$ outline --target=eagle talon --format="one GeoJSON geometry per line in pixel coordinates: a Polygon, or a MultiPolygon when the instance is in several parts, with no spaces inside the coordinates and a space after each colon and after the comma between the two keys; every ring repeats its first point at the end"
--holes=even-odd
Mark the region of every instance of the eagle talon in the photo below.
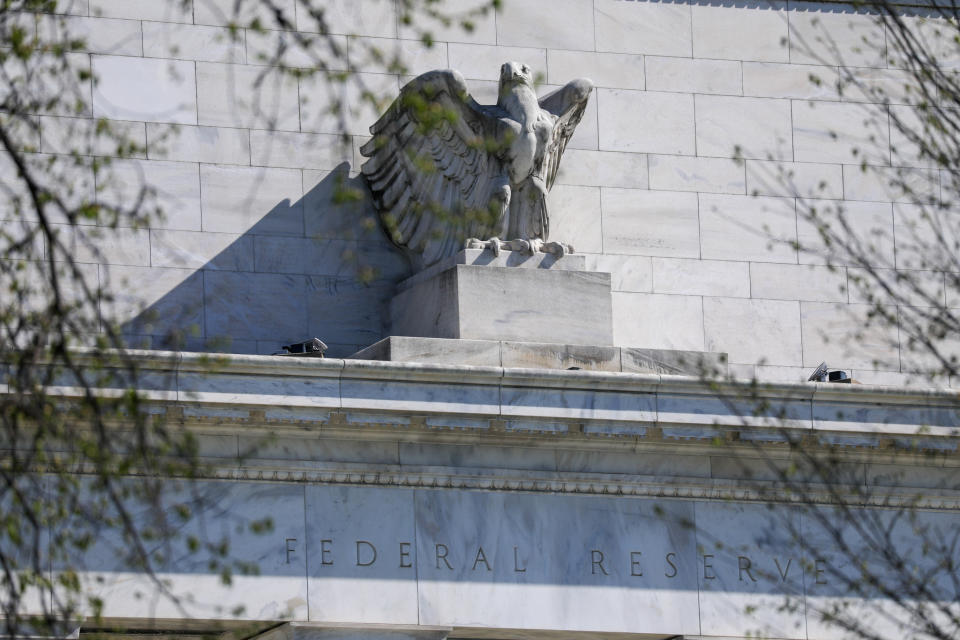
{"type": "Polygon", "coordinates": [[[532,254],[533,250],[529,241],[524,239],[517,239],[512,241],[511,241],[513,250],[520,253],[525,254],[532,254]]]}
{"type": "Polygon", "coordinates": [[[486,241],[475,238],[469,238],[465,241],[464,248],[467,249],[472,249],[491,250],[495,256],[499,256],[502,248],[505,247],[509,248],[507,243],[502,242],[499,238],[493,237],[486,241]]]}
{"type": "Polygon", "coordinates": [[[574,253],[573,247],[567,244],[558,242],[550,242],[544,244],[542,250],[546,253],[550,253],[559,259],[569,254],[574,253]]]}

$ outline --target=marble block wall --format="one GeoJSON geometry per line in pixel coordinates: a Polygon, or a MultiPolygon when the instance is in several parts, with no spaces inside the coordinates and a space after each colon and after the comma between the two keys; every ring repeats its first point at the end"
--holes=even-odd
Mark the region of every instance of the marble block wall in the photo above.
{"type": "MultiPolygon", "coordinates": [[[[213,554],[205,548],[156,562],[156,573],[182,601],[182,605],[158,594],[157,585],[132,566],[117,532],[83,524],[95,541],[76,565],[85,590],[105,600],[105,617],[178,618],[187,613],[198,619],[294,620],[339,625],[454,627],[486,637],[493,630],[634,634],[646,638],[775,638],[793,640],[845,640],[859,636],[824,620],[831,603],[843,598],[845,615],[856,616],[861,629],[886,637],[900,637],[917,626],[882,589],[896,590],[904,580],[863,530],[842,516],[828,525],[821,521],[830,511],[742,502],[499,492],[301,484],[205,481],[161,503],[170,518],[175,504],[187,504],[194,514],[192,523],[172,536],[174,549],[190,535],[207,545],[229,543],[228,564],[240,561],[259,569],[224,586],[206,566],[213,554]],[[249,522],[271,518],[277,527],[260,534],[245,531],[249,522]],[[863,587],[860,571],[876,578],[877,586],[863,587]],[[835,539],[863,550],[855,559],[835,539]],[[801,533],[816,544],[798,544],[801,533]]],[[[938,574],[936,553],[921,552],[916,537],[938,544],[958,525],[955,511],[916,512],[916,524],[892,513],[870,513],[878,522],[867,527],[888,526],[909,567],[938,574]]],[[[929,588],[940,607],[953,601],[952,588],[944,578],[929,588]]],[[[147,507],[131,507],[139,516],[147,507]]]]}
{"type": "MultiPolygon", "coordinates": [[[[861,330],[867,306],[848,290],[849,263],[798,253],[791,242],[815,239],[815,232],[798,221],[796,195],[775,179],[780,166],[792,172],[800,190],[832,203],[845,198],[854,218],[879,229],[891,253],[910,207],[894,204],[879,180],[866,179],[849,148],[871,135],[862,95],[840,95],[828,82],[838,69],[811,58],[806,42],[828,33],[859,77],[895,89],[904,78],[885,56],[862,46],[863,37],[883,42],[869,18],[842,4],[783,1],[505,0],[503,11],[480,18],[472,32],[435,25],[436,44],[426,49],[398,18],[394,0],[332,0],[325,4],[331,30],[368,87],[391,96],[406,78],[378,72],[362,52],[369,43],[403,54],[411,73],[446,67],[461,70],[478,101],[494,102],[499,65],[506,60],[523,60],[543,76],[545,90],[579,76],[589,76],[598,87],[566,153],[551,197],[551,238],[571,242],[588,257],[588,268],[612,272],[614,341],[623,346],[728,352],[735,372],[770,379],[802,380],[823,359],[867,382],[906,383],[913,361],[898,342],[896,327],[848,339],[861,330]]],[[[376,115],[368,107],[345,117],[351,145],[340,145],[337,122],[323,111],[331,93],[311,79],[280,80],[263,65],[260,54],[284,32],[242,32],[238,42],[225,37],[233,0],[194,0],[182,10],[171,3],[121,0],[73,0],[67,26],[87,38],[89,51],[78,58],[98,75],[89,115],[121,121],[146,148],[145,157],[119,162],[119,198],[130,197],[130,186],[152,184],[167,216],[151,228],[105,234],[101,254],[86,257],[102,282],[120,291],[117,302],[102,312],[121,319],[130,335],[149,341],[176,327],[186,330],[188,349],[269,353],[285,342],[318,336],[331,345],[331,355],[344,356],[385,336],[386,304],[410,267],[381,232],[368,202],[334,206],[330,198],[339,175],[358,187],[359,147],[376,115]]],[[[42,115],[40,153],[63,153],[62,134],[81,119],[42,115]]],[[[888,134],[867,161],[884,166],[898,163],[888,134]]],[[[936,170],[917,166],[917,181],[938,190],[936,170]]],[[[451,11],[474,7],[480,0],[446,0],[451,11]]],[[[930,273],[932,285],[946,296],[943,274],[930,273]]],[[[291,53],[290,66],[310,64],[291,53]]]]}

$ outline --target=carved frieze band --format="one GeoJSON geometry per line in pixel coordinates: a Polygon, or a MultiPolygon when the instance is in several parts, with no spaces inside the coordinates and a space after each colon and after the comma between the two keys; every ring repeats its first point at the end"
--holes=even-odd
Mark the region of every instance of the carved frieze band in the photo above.
{"type": "MultiPolygon", "coordinates": [[[[602,473],[551,472],[507,469],[459,470],[447,467],[399,469],[392,465],[361,464],[319,463],[290,463],[275,461],[260,461],[244,466],[231,465],[223,461],[194,470],[193,478],[203,480],[339,485],[425,489],[479,490],[533,493],[660,498],[688,500],[728,500],[744,502],[821,505],[837,504],[916,509],[935,511],[960,511],[960,490],[925,490],[897,487],[877,487],[867,490],[798,482],[788,489],[781,483],[761,480],[700,478],[678,476],[670,478],[602,473]]],[[[93,467],[76,469],[79,474],[96,473],[93,467]]],[[[37,467],[36,472],[43,473],[45,469],[37,467]]]]}
{"type": "MultiPolygon", "coordinates": [[[[209,479],[413,488],[436,489],[466,489],[519,492],[659,498],[800,504],[834,504],[838,502],[837,491],[813,487],[801,492],[783,490],[772,483],[756,482],[738,482],[725,486],[716,482],[689,480],[678,482],[632,479],[547,479],[500,473],[495,477],[450,473],[427,473],[420,471],[363,471],[344,469],[305,470],[293,468],[276,468],[238,467],[218,469],[209,479]]],[[[844,501],[854,501],[865,506],[908,507],[936,511],[960,511],[960,494],[953,496],[919,495],[913,491],[883,491],[867,499],[858,499],[852,494],[841,496],[844,501]]]]}

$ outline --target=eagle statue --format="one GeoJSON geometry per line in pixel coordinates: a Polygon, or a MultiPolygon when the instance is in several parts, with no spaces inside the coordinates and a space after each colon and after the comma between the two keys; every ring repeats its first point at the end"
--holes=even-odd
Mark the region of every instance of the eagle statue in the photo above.
{"type": "Polygon", "coordinates": [[[510,61],[501,66],[497,104],[480,105],[469,95],[462,75],[455,70],[437,70],[420,75],[404,86],[398,97],[370,130],[373,137],[359,149],[366,159],[361,168],[384,227],[394,243],[407,251],[417,268],[425,268],[465,248],[490,248],[498,255],[501,249],[531,253],[540,251],[561,256],[574,250],[569,244],[549,241],[547,194],[556,179],[561,156],[585,110],[593,85],[589,79],[577,79],[538,100],[530,66],[510,61]]]}

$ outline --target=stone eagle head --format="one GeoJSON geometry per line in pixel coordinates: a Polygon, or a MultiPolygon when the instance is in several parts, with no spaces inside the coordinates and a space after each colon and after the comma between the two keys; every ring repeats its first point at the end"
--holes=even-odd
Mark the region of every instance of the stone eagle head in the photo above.
{"type": "Polygon", "coordinates": [[[500,89],[501,91],[516,84],[523,84],[533,89],[533,80],[532,69],[526,64],[511,61],[503,64],[500,71],[500,89]]]}

